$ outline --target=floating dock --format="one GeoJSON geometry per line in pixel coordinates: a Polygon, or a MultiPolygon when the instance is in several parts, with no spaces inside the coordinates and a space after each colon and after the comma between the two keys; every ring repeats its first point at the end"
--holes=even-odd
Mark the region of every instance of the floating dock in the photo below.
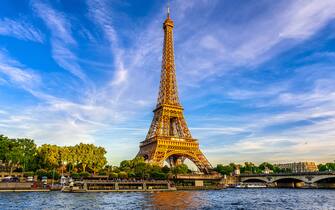
{"type": "Polygon", "coordinates": [[[33,183],[29,182],[7,182],[9,183],[4,182],[0,182],[0,192],[47,192],[51,191],[48,189],[34,188],[32,187],[33,183]]]}
{"type": "Polygon", "coordinates": [[[82,181],[76,181],[69,184],[70,185],[62,187],[62,192],[80,192],[78,193],[85,192],[145,192],[150,191],[148,192],[159,191],[174,191],[177,189],[169,183],[171,182],[165,181],[147,181],[135,182],[137,181],[131,182],[121,182],[106,180],[86,180],[82,181]]]}

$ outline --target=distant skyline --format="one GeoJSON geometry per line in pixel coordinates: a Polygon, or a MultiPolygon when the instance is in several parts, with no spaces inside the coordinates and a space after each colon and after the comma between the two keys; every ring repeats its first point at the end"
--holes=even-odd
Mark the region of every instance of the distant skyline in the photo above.
{"type": "MultiPolygon", "coordinates": [[[[199,140],[201,149],[212,164],[251,161],[257,163],[266,161],[275,163],[301,161],[334,162],[335,155],[335,0],[294,0],[267,1],[263,0],[171,0],[170,6],[171,17],[175,23],[174,32],[177,76],[180,100],[185,110],[185,116],[193,137],[199,140]]],[[[138,151],[139,142],[144,139],[151,123],[159,86],[163,33],[162,25],[166,15],[167,1],[147,0],[126,1],[118,0],[90,0],[84,1],[62,0],[53,1],[1,0],[0,6],[0,133],[12,137],[26,137],[35,139],[37,144],[73,145],[81,142],[99,144],[107,149],[109,163],[118,164],[121,160],[134,158],[138,151]]]]}

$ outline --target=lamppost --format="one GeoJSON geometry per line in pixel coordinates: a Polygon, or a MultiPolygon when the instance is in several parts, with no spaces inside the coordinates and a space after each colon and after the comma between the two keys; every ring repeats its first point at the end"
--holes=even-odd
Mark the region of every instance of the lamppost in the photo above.
{"type": "Polygon", "coordinates": [[[26,150],[26,146],[24,143],[23,148],[23,174],[25,171],[25,165],[26,161],[25,154],[26,150]]]}
{"type": "Polygon", "coordinates": [[[54,180],[55,168],[53,168],[52,182],[51,189],[53,188],[54,180]]]}

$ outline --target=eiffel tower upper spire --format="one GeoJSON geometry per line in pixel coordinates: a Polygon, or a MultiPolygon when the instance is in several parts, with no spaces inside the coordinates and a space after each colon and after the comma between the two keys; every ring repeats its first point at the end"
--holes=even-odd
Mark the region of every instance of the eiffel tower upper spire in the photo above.
{"type": "Polygon", "coordinates": [[[157,103],[157,108],[163,105],[172,105],[181,107],[179,100],[177,86],[175,67],[174,56],[173,32],[174,23],[170,17],[170,10],[168,5],[167,17],[163,24],[164,34],[163,52],[162,59],[162,65],[160,85],[159,93],[157,103]]]}
{"type": "Polygon", "coordinates": [[[168,2],[167,13],[167,18],[170,18],[170,2],[168,2]]]}

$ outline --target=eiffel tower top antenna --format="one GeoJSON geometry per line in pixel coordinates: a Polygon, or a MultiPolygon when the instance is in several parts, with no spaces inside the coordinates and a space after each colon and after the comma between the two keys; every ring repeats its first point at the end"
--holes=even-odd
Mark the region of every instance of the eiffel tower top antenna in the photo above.
{"type": "Polygon", "coordinates": [[[170,18],[170,0],[168,0],[167,13],[167,17],[170,18]]]}

